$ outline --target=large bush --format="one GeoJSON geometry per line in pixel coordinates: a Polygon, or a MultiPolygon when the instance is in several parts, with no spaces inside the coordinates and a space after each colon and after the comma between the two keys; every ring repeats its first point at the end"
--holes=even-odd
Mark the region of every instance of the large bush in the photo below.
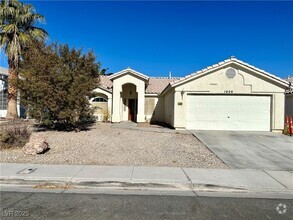
{"type": "Polygon", "coordinates": [[[93,52],[82,54],[82,50],[71,49],[66,45],[59,45],[55,44],[48,46],[39,43],[25,50],[21,64],[20,78],[18,84],[20,91],[20,96],[21,104],[26,108],[28,116],[36,119],[42,124],[52,127],[60,126],[71,127],[75,127],[84,121],[92,117],[93,112],[90,106],[89,99],[95,95],[93,91],[98,85],[98,77],[100,64],[95,62],[95,57],[93,52]]]}

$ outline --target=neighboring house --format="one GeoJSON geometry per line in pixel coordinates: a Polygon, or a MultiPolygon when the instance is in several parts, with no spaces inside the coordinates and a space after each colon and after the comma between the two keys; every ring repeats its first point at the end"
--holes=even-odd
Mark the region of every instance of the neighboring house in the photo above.
{"type": "MultiPolygon", "coordinates": [[[[8,69],[5,68],[0,66],[0,118],[6,117],[7,109],[7,103],[8,85],[8,69]]],[[[21,109],[19,104],[19,102],[17,106],[18,112],[19,116],[20,114],[21,109]]]]}
{"type": "Polygon", "coordinates": [[[293,77],[291,76],[286,79],[290,84],[291,87],[290,88],[286,90],[285,105],[285,114],[288,115],[293,116],[293,77]]]}
{"type": "Polygon", "coordinates": [[[8,74],[8,70],[6,68],[0,67],[0,118],[6,116],[7,104],[7,86],[8,74]]]}
{"type": "Polygon", "coordinates": [[[239,60],[233,57],[181,78],[171,78],[150,77],[129,68],[125,69],[110,76],[101,76],[100,86],[95,90],[99,95],[90,101],[98,108],[96,114],[100,120],[108,119],[113,122],[129,121],[142,122],[152,121],[153,122],[164,122],[177,129],[214,130],[240,130],[263,131],[280,131],[284,129],[285,99],[285,91],[289,86],[289,82],[239,60]]]}

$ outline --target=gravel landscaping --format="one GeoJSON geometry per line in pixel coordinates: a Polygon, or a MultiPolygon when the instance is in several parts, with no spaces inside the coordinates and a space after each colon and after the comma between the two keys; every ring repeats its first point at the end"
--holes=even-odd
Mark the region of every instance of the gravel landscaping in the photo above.
{"type": "Polygon", "coordinates": [[[49,144],[50,150],[45,153],[34,156],[24,155],[21,148],[13,149],[3,149],[0,151],[1,155],[0,160],[1,163],[27,163],[50,164],[80,164],[103,165],[121,165],[156,166],[179,167],[216,168],[227,168],[227,166],[215,155],[191,134],[187,131],[177,131],[170,129],[157,126],[151,126],[142,124],[138,125],[131,123],[109,124],[111,123],[97,123],[90,129],[86,131],[75,132],[44,131],[39,133],[45,137],[49,144]]]}

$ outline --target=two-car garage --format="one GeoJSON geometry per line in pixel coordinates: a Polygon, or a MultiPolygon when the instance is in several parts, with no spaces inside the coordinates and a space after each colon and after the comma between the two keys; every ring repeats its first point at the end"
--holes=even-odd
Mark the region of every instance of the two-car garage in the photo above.
{"type": "Polygon", "coordinates": [[[251,95],[217,95],[219,94],[211,95],[188,94],[187,97],[186,129],[203,130],[218,130],[259,131],[271,131],[271,96],[251,95]]]}
{"type": "Polygon", "coordinates": [[[166,122],[177,129],[204,130],[259,131],[271,131],[280,132],[284,129],[285,107],[285,91],[290,86],[288,82],[262,70],[241,61],[233,57],[229,59],[205,68],[178,80],[173,83],[164,91],[165,97],[165,103],[168,107],[165,113],[166,122]],[[170,110],[174,106],[174,113],[170,110]],[[174,94],[174,99],[171,98],[174,94]]]}

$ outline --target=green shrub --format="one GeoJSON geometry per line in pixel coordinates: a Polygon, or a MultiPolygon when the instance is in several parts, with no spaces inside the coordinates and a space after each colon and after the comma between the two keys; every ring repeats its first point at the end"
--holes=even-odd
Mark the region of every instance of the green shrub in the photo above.
{"type": "Polygon", "coordinates": [[[80,50],[72,49],[67,45],[60,45],[54,44],[47,46],[41,44],[37,44],[29,48],[22,54],[24,58],[20,66],[20,78],[18,84],[20,92],[20,99],[22,104],[27,110],[27,114],[32,118],[38,120],[41,124],[51,128],[68,128],[75,127],[91,118],[93,114],[89,100],[90,98],[95,96],[94,90],[99,84],[99,71],[100,63],[96,63],[96,59],[93,52],[84,53],[80,50]]]}

